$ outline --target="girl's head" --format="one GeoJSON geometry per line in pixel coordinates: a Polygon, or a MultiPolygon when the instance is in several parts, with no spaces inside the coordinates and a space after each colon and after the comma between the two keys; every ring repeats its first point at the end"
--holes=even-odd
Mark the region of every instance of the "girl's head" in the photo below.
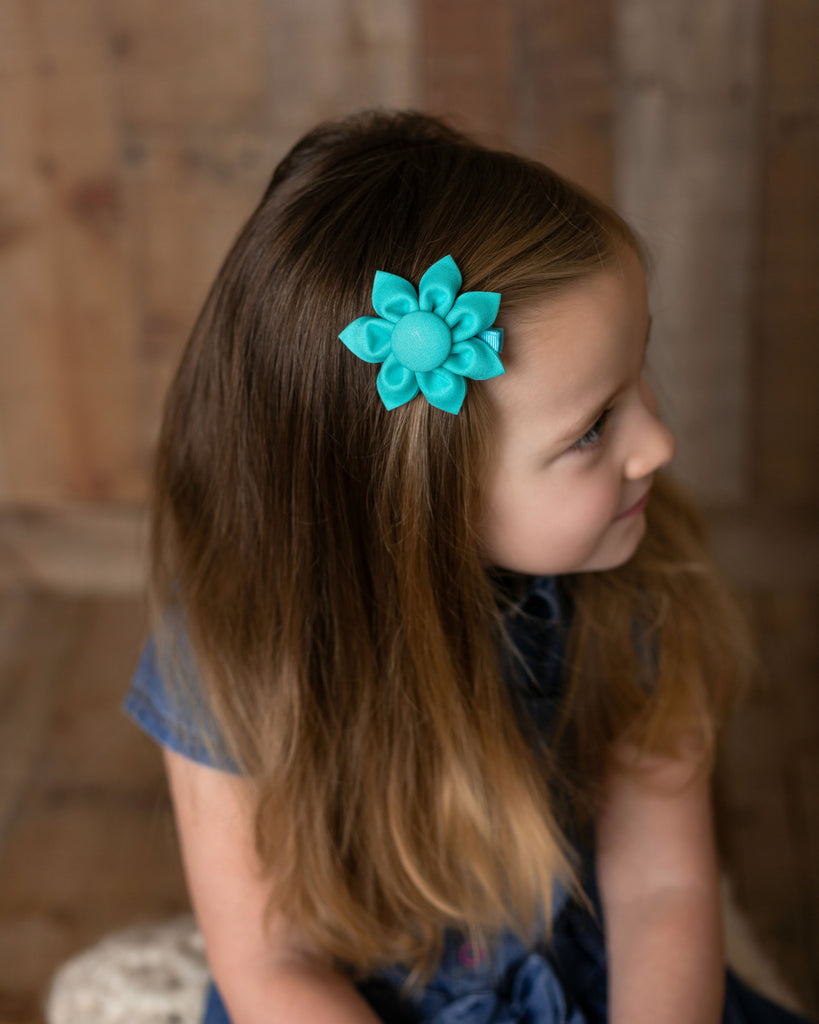
{"type": "Polygon", "coordinates": [[[349,566],[374,548],[397,555],[407,534],[422,539],[431,561],[450,572],[452,558],[473,557],[487,540],[485,555],[505,567],[540,573],[609,568],[633,554],[640,532],[641,516],[608,528],[615,517],[644,494],[655,469],[670,457],[671,440],[649,413],[631,417],[632,434],[625,438],[620,407],[645,406],[635,395],[646,332],[645,292],[635,237],[615,213],[538,163],[481,147],[436,120],[420,114],[367,113],[320,127],[306,136],[282,162],[222,271],[208,307],[210,348],[196,355],[224,406],[211,443],[222,453],[232,434],[238,453],[215,472],[230,493],[261,489],[292,516],[293,540],[306,522],[326,524],[313,555],[326,563],[331,550],[349,566]],[[469,384],[464,406],[457,417],[429,406],[422,396],[388,413],[374,387],[378,367],[359,361],[338,340],[339,331],[353,319],[370,313],[374,272],[384,269],[417,284],[425,269],[450,253],[463,274],[463,290],[501,292],[499,324],[506,327],[506,379],[469,384]],[[616,411],[593,409],[620,385],[629,386],[616,411]],[[592,449],[603,418],[620,445],[592,449]]]}
{"type": "Polygon", "coordinates": [[[538,906],[548,908],[555,874],[567,874],[566,846],[551,810],[552,760],[521,725],[500,672],[502,594],[488,564],[539,575],[635,565],[632,577],[593,573],[591,612],[572,621],[575,644],[574,765],[585,765],[590,804],[608,738],[643,713],[650,727],[678,716],[680,687],[693,687],[706,734],[711,714],[695,660],[722,657],[731,622],[701,571],[696,519],[664,487],[655,486],[645,546],[642,514],[621,517],[645,492],[674,449],[640,374],[648,326],[642,269],[635,237],[615,213],[540,164],[482,147],[425,115],[368,113],[316,128],[285,157],[219,273],[177,371],[165,408],[155,479],[151,595],[161,652],[166,607],[181,604],[202,679],[232,754],[257,784],[257,848],[275,883],[273,902],[333,954],[364,966],[391,960],[428,961],[448,924],[525,927],[538,906]],[[378,367],[357,359],[337,337],[352,320],[370,314],[374,274],[383,269],[417,284],[426,269],[448,254],[461,269],[464,291],[500,292],[506,375],[469,384],[461,412],[453,416],[418,397],[388,412],[375,389],[378,367]],[[639,618],[660,654],[659,704],[640,687],[631,625],[639,618]],[[663,618],[674,586],[692,600],[687,615],[663,618]],[[719,650],[708,648],[705,614],[724,627],[719,650]]]}

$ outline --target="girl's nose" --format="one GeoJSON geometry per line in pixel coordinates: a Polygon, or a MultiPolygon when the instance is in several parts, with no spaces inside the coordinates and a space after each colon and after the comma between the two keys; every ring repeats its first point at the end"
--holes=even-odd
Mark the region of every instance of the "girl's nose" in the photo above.
{"type": "Polygon", "coordinates": [[[626,461],[625,476],[629,479],[639,479],[670,463],[675,453],[676,447],[674,436],[658,417],[656,398],[644,377],[641,383],[642,406],[638,414],[641,418],[636,430],[632,450],[626,461]]]}

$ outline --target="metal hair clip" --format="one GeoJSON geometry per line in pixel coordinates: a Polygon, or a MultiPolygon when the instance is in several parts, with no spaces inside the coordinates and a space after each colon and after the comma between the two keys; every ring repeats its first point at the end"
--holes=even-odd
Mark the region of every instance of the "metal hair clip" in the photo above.
{"type": "Polygon", "coordinates": [[[504,332],[502,328],[493,327],[480,332],[477,337],[487,343],[497,354],[501,353],[503,345],[504,332]]]}

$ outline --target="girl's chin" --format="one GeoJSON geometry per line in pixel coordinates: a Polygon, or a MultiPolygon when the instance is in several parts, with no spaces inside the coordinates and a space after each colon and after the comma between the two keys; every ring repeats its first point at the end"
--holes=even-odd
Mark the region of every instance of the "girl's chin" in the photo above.
{"type": "Polygon", "coordinates": [[[616,545],[612,544],[607,551],[605,548],[593,555],[577,568],[569,571],[574,572],[594,572],[605,571],[623,566],[633,558],[639,548],[645,532],[645,516],[636,516],[634,522],[640,527],[629,531],[629,538],[621,538],[616,545]]]}

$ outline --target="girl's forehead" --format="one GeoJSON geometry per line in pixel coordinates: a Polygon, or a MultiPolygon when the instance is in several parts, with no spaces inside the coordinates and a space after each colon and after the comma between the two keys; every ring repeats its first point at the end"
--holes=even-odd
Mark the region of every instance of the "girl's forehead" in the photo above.
{"type": "Polygon", "coordinates": [[[604,302],[624,298],[629,303],[647,301],[645,272],[639,256],[629,247],[624,245],[616,251],[611,261],[591,272],[561,284],[554,285],[542,294],[515,305],[513,309],[505,309],[502,301],[501,311],[506,323],[514,330],[543,326],[552,323],[558,325],[565,320],[582,318],[591,314],[594,308],[604,302]]]}
{"type": "Polygon", "coordinates": [[[647,315],[645,283],[642,268],[635,258],[631,267],[620,264],[607,268],[574,282],[555,294],[546,296],[505,316],[504,364],[509,380],[518,377],[518,370],[529,371],[534,361],[546,361],[554,364],[556,369],[567,368],[584,361],[591,354],[599,355],[608,348],[612,335],[628,329],[647,315]]]}
{"type": "Polygon", "coordinates": [[[497,412],[505,422],[542,420],[544,429],[559,431],[581,418],[586,408],[605,398],[613,383],[621,383],[635,359],[641,359],[648,319],[644,272],[637,256],[625,256],[616,263],[508,315],[504,320],[504,375],[483,383],[497,412]]]}

